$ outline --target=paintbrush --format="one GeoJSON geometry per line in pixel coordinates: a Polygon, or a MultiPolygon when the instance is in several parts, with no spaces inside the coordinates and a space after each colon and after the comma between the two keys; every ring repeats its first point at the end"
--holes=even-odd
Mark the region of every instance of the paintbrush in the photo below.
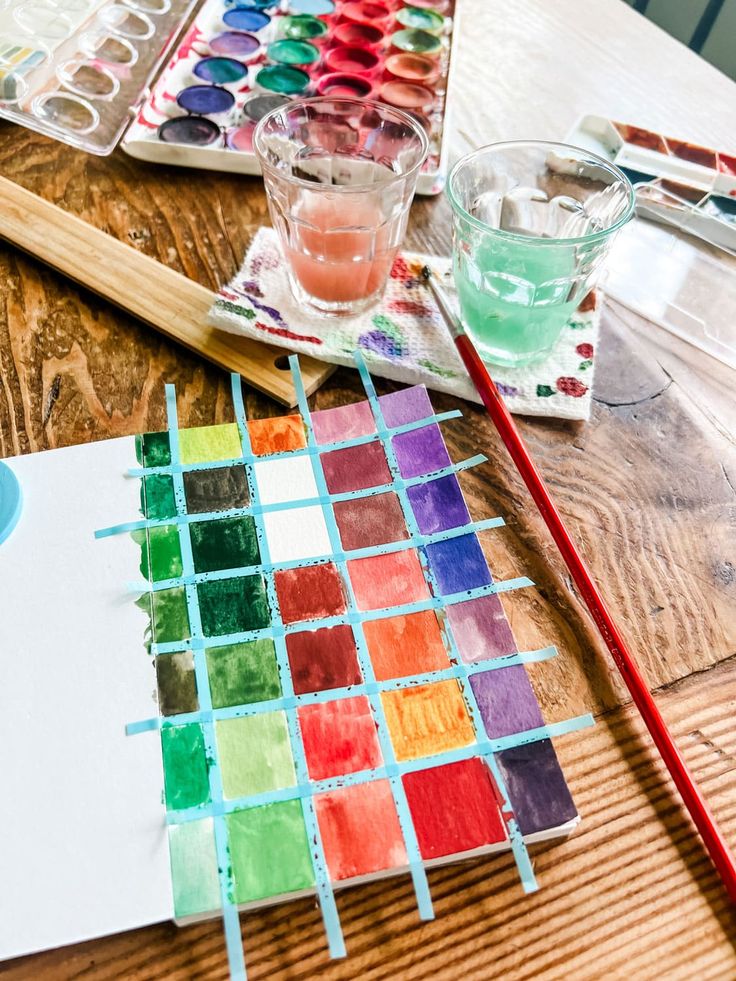
{"type": "Polygon", "coordinates": [[[479,395],[555,541],[577,587],[682,798],[696,826],[732,901],[736,903],[736,863],[727,843],[659,711],[646,683],[582,557],[576,547],[526,447],[515,423],[504,403],[485,365],[450,305],[444,289],[438,284],[429,267],[425,266],[422,271],[463,362],[479,395]]]}

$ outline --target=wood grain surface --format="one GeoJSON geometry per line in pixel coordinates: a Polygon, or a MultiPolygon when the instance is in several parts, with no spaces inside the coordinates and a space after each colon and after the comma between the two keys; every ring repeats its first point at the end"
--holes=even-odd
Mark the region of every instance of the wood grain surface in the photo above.
{"type": "MultiPolygon", "coordinates": [[[[462,478],[474,518],[503,513],[508,526],[484,537],[497,576],[528,573],[539,587],[503,597],[522,649],[556,643],[562,654],[554,661],[529,668],[548,722],[588,710],[598,714],[596,730],[560,739],[557,747],[584,822],[569,841],[534,850],[541,892],[524,898],[508,855],[429,872],[438,920],[419,925],[408,876],[339,894],[349,959],[329,963],[317,906],[307,900],[242,917],[250,978],[411,979],[724,979],[736,978],[736,919],[634,713],[559,557],[489,421],[476,407],[439,394],[433,398],[439,411],[460,406],[465,418],[446,425],[446,437],[455,459],[483,450],[490,462],[462,478]]],[[[734,373],[616,305],[605,306],[591,422],[523,420],[522,431],[632,647],[717,815],[736,845],[736,467],[734,373]]],[[[453,151],[507,137],[562,138],[582,112],[600,112],[733,150],[735,85],[617,0],[462,0],[464,29],[455,81],[453,151]]],[[[176,382],[184,426],[231,420],[228,376],[23,254],[0,244],[0,457],[164,427],[164,381],[176,382]]],[[[256,178],[153,167],[116,153],[108,159],[90,157],[8,124],[0,122],[0,173],[211,289],[232,276],[255,230],[268,220],[262,186],[256,178]]],[[[0,974],[10,979],[223,979],[228,973],[221,926],[216,922],[180,930],[169,924],[5,963],[0,974]]],[[[415,202],[406,246],[440,254],[449,251],[449,211],[443,198],[415,202]]],[[[310,402],[321,409],[360,395],[356,373],[340,368],[310,402]]],[[[261,417],[280,412],[275,403],[248,389],[247,411],[261,417]]]]}

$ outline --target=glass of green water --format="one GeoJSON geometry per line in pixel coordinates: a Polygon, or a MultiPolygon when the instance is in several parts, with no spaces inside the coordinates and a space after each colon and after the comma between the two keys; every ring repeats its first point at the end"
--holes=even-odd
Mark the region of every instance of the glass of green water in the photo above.
{"type": "Polygon", "coordinates": [[[633,215],[635,199],[630,181],[616,166],[585,149],[547,142],[520,141],[493,144],[477,150],[459,160],[449,175],[447,192],[453,211],[453,265],[462,318],[483,359],[506,366],[519,366],[543,359],[552,351],[564,326],[596,281],[616,231],[633,215]]]}

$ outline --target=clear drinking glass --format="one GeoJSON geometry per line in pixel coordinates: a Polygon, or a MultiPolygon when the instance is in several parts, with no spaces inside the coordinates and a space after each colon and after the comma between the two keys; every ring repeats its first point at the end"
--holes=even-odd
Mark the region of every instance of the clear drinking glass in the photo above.
{"type": "Polygon", "coordinates": [[[631,183],[617,167],[587,150],[555,143],[522,141],[493,144],[479,149],[459,160],[449,175],[447,192],[453,211],[453,268],[463,321],[484,360],[513,367],[540,360],[552,351],[564,325],[596,281],[616,231],[633,215],[635,198],[631,183]]]}
{"type": "Polygon", "coordinates": [[[404,233],[418,175],[429,145],[422,125],[404,112],[366,100],[319,98],[288,103],[263,117],[254,132],[254,148],[261,166],[272,222],[280,237],[292,290],[297,300],[324,314],[352,315],[367,309],[381,296],[404,233]]]}

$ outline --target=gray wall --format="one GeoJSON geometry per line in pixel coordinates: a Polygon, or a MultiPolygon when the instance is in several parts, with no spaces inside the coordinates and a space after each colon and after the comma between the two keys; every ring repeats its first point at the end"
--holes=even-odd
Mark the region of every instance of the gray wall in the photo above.
{"type": "MultiPolygon", "coordinates": [[[[645,16],[687,45],[707,5],[707,0],[650,0],[645,16]]],[[[732,78],[736,79],[736,0],[726,0],[720,13],[702,50],[702,56],[732,78]]],[[[635,0],[625,0],[633,7],[635,0]]]]}

